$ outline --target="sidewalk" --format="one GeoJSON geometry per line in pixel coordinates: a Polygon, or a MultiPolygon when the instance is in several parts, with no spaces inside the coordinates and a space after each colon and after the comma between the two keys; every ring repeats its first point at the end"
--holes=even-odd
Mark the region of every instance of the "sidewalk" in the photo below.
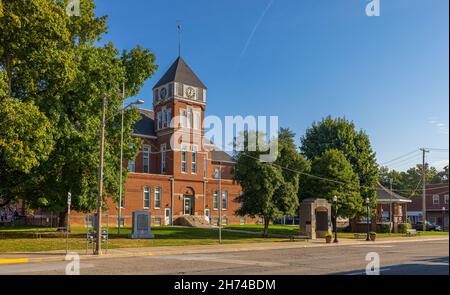
{"type": "MultiPolygon", "coordinates": [[[[425,236],[421,237],[415,237],[407,238],[403,237],[381,238],[374,242],[368,242],[364,240],[346,239],[340,239],[338,244],[326,244],[324,239],[304,241],[282,242],[253,243],[237,244],[204,245],[186,246],[173,246],[157,247],[135,248],[129,248],[109,249],[107,253],[101,256],[86,254],[84,250],[73,250],[71,251],[79,254],[81,259],[96,259],[119,258],[131,257],[154,256],[190,254],[200,254],[248,251],[278,250],[283,249],[322,247],[337,247],[357,245],[370,245],[394,243],[411,242],[438,241],[448,241],[450,236],[425,236]]],[[[23,253],[0,253],[0,264],[32,263],[47,262],[64,261],[66,253],[62,251],[23,253]]]]}

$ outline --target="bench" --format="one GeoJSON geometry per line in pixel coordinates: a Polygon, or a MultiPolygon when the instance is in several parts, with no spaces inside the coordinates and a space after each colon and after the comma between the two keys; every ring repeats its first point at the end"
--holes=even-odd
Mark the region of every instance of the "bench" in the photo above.
{"type": "Polygon", "coordinates": [[[406,231],[406,235],[409,236],[415,236],[421,234],[415,229],[407,229],[406,231]]]}
{"type": "Polygon", "coordinates": [[[367,237],[367,233],[355,233],[354,236],[355,239],[360,239],[365,238],[367,237]]]}

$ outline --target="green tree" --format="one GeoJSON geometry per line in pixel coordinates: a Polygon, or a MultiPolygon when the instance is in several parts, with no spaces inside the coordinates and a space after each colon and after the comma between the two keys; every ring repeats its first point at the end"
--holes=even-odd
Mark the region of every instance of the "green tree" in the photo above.
{"type": "Polygon", "coordinates": [[[354,172],[350,163],[342,152],[338,150],[332,149],[324,152],[323,155],[314,159],[311,164],[311,176],[304,177],[301,195],[303,199],[310,198],[326,198],[331,204],[334,196],[338,196],[338,215],[344,217],[352,218],[356,217],[358,212],[362,212],[363,208],[360,198],[359,176],[354,172]]]}
{"type": "MultiPolygon", "coordinates": [[[[72,192],[72,203],[73,209],[85,211],[93,209],[96,203],[100,116],[102,97],[106,96],[108,101],[106,130],[104,191],[106,195],[116,198],[119,185],[119,175],[120,109],[124,101],[120,90],[125,82],[126,93],[130,96],[136,95],[145,80],[152,76],[156,68],[154,55],[147,49],[138,47],[120,54],[111,42],[103,46],[95,46],[106,31],[106,17],[97,17],[94,12],[95,4],[90,0],[82,1],[80,17],[70,17],[64,12],[68,1],[38,0],[30,2],[22,0],[4,2],[4,16],[0,18],[0,69],[2,69],[8,95],[22,102],[32,102],[47,118],[51,125],[50,131],[54,144],[47,159],[31,170],[26,180],[26,190],[27,202],[33,207],[42,207],[61,212],[63,218],[66,211],[66,197],[68,192],[72,192]]],[[[132,125],[140,118],[136,110],[129,110],[125,113],[124,136],[124,160],[133,159],[140,145],[140,140],[131,136],[132,125]]]]}
{"type": "MultiPolygon", "coordinates": [[[[308,160],[312,160],[317,157],[321,157],[327,150],[334,149],[341,151],[350,163],[354,172],[358,175],[360,186],[360,196],[359,201],[362,205],[365,199],[369,198],[372,208],[376,203],[376,187],[378,179],[378,166],[376,162],[375,154],[372,149],[368,135],[363,130],[357,131],[353,122],[348,121],[344,118],[338,118],[334,119],[329,116],[321,121],[312,125],[301,139],[301,145],[300,149],[302,153],[308,160]]],[[[362,216],[365,212],[361,211],[359,212],[362,216]]]]}
{"type": "Polygon", "coordinates": [[[262,153],[263,147],[256,145],[256,150],[252,151],[249,147],[249,142],[258,142],[258,137],[263,135],[255,133],[244,133],[239,140],[244,140],[244,150],[235,155],[235,159],[237,163],[234,169],[234,178],[242,186],[243,194],[236,200],[242,204],[236,214],[241,216],[248,215],[253,218],[258,216],[264,218],[264,228],[263,235],[267,236],[269,223],[285,215],[292,215],[296,214],[298,207],[298,195],[299,178],[300,172],[307,168],[307,162],[301,157],[296,149],[293,141],[294,135],[289,129],[282,129],[280,133],[278,144],[278,155],[275,162],[260,162],[259,157],[262,153]]]}
{"type": "MultiPolygon", "coordinates": [[[[422,194],[423,167],[420,163],[414,167],[409,168],[405,171],[397,171],[394,169],[391,170],[387,167],[381,167],[379,173],[379,182],[386,187],[389,188],[392,180],[392,187],[394,191],[403,196],[407,197],[418,196],[422,194]]],[[[448,168],[444,167],[443,171],[439,171],[434,167],[425,164],[425,175],[426,183],[429,184],[443,183],[448,182],[448,168]]]]}
{"type": "Polygon", "coordinates": [[[47,159],[53,147],[53,139],[50,133],[51,124],[48,120],[33,103],[25,103],[9,98],[0,99],[0,197],[0,207],[6,205],[22,194],[24,181],[32,169],[38,166],[43,161],[47,159]]]}

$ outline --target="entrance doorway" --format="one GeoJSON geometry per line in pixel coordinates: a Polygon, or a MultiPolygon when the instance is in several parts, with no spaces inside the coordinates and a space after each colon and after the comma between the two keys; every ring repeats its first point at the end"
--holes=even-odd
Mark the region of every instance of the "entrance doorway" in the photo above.
{"type": "Polygon", "coordinates": [[[171,208],[165,208],[164,215],[165,218],[164,223],[166,225],[170,225],[171,223],[171,208]]]}
{"type": "Polygon", "coordinates": [[[193,215],[193,197],[191,196],[184,196],[184,215],[193,215]]]}
{"type": "Polygon", "coordinates": [[[204,216],[205,214],[205,220],[208,222],[206,223],[211,223],[210,209],[205,209],[204,216]]]}

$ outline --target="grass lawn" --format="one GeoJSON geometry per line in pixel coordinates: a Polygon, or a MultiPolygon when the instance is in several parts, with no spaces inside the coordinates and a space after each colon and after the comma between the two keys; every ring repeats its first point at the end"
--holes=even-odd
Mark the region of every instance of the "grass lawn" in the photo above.
{"type": "MultiPolygon", "coordinates": [[[[285,236],[297,235],[299,234],[299,230],[298,226],[284,225],[269,225],[269,233],[280,234],[287,235],[285,236]]],[[[257,232],[261,232],[262,234],[263,229],[263,225],[228,225],[223,228],[257,232]]],[[[376,238],[401,237],[408,237],[404,234],[400,233],[378,233],[376,238]]],[[[426,231],[427,232],[419,231],[417,232],[422,236],[431,236],[440,235],[444,236],[449,234],[448,232],[426,231]]],[[[354,233],[348,233],[338,232],[338,237],[345,238],[355,239],[354,233]]],[[[364,232],[360,234],[365,234],[364,232]]]]}
{"type": "MultiPolygon", "coordinates": [[[[269,225],[269,233],[276,234],[280,234],[288,236],[294,235],[298,235],[299,233],[299,228],[298,226],[278,225],[269,225]]],[[[261,225],[228,225],[223,228],[230,229],[241,230],[245,231],[258,232],[262,233],[265,226],[261,225]]]]}
{"type": "MultiPolygon", "coordinates": [[[[152,231],[155,235],[155,239],[128,239],[127,236],[131,232],[131,228],[121,228],[121,237],[119,238],[117,234],[117,228],[109,228],[110,233],[109,238],[109,248],[124,248],[145,247],[168,246],[197,245],[203,245],[218,244],[218,232],[213,230],[194,228],[162,227],[153,227],[152,231]]],[[[54,229],[48,228],[26,227],[19,227],[15,228],[0,228],[0,252],[31,252],[61,250],[66,249],[66,241],[64,233],[59,233],[54,229]],[[52,233],[39,238],[34,238],[33,233],[38,231],[47,232],[52,233]]],[[[239,243],[264,242],[282,242],[288,240],[283,238],[262,238],[257,235],[244,233],[224,232],[222,234],[222,244],[239,243]]],[[[72,231],[69,237],[69,249],[86,249],[85,228],[81,227],[72,227],[72,231]]]]}

